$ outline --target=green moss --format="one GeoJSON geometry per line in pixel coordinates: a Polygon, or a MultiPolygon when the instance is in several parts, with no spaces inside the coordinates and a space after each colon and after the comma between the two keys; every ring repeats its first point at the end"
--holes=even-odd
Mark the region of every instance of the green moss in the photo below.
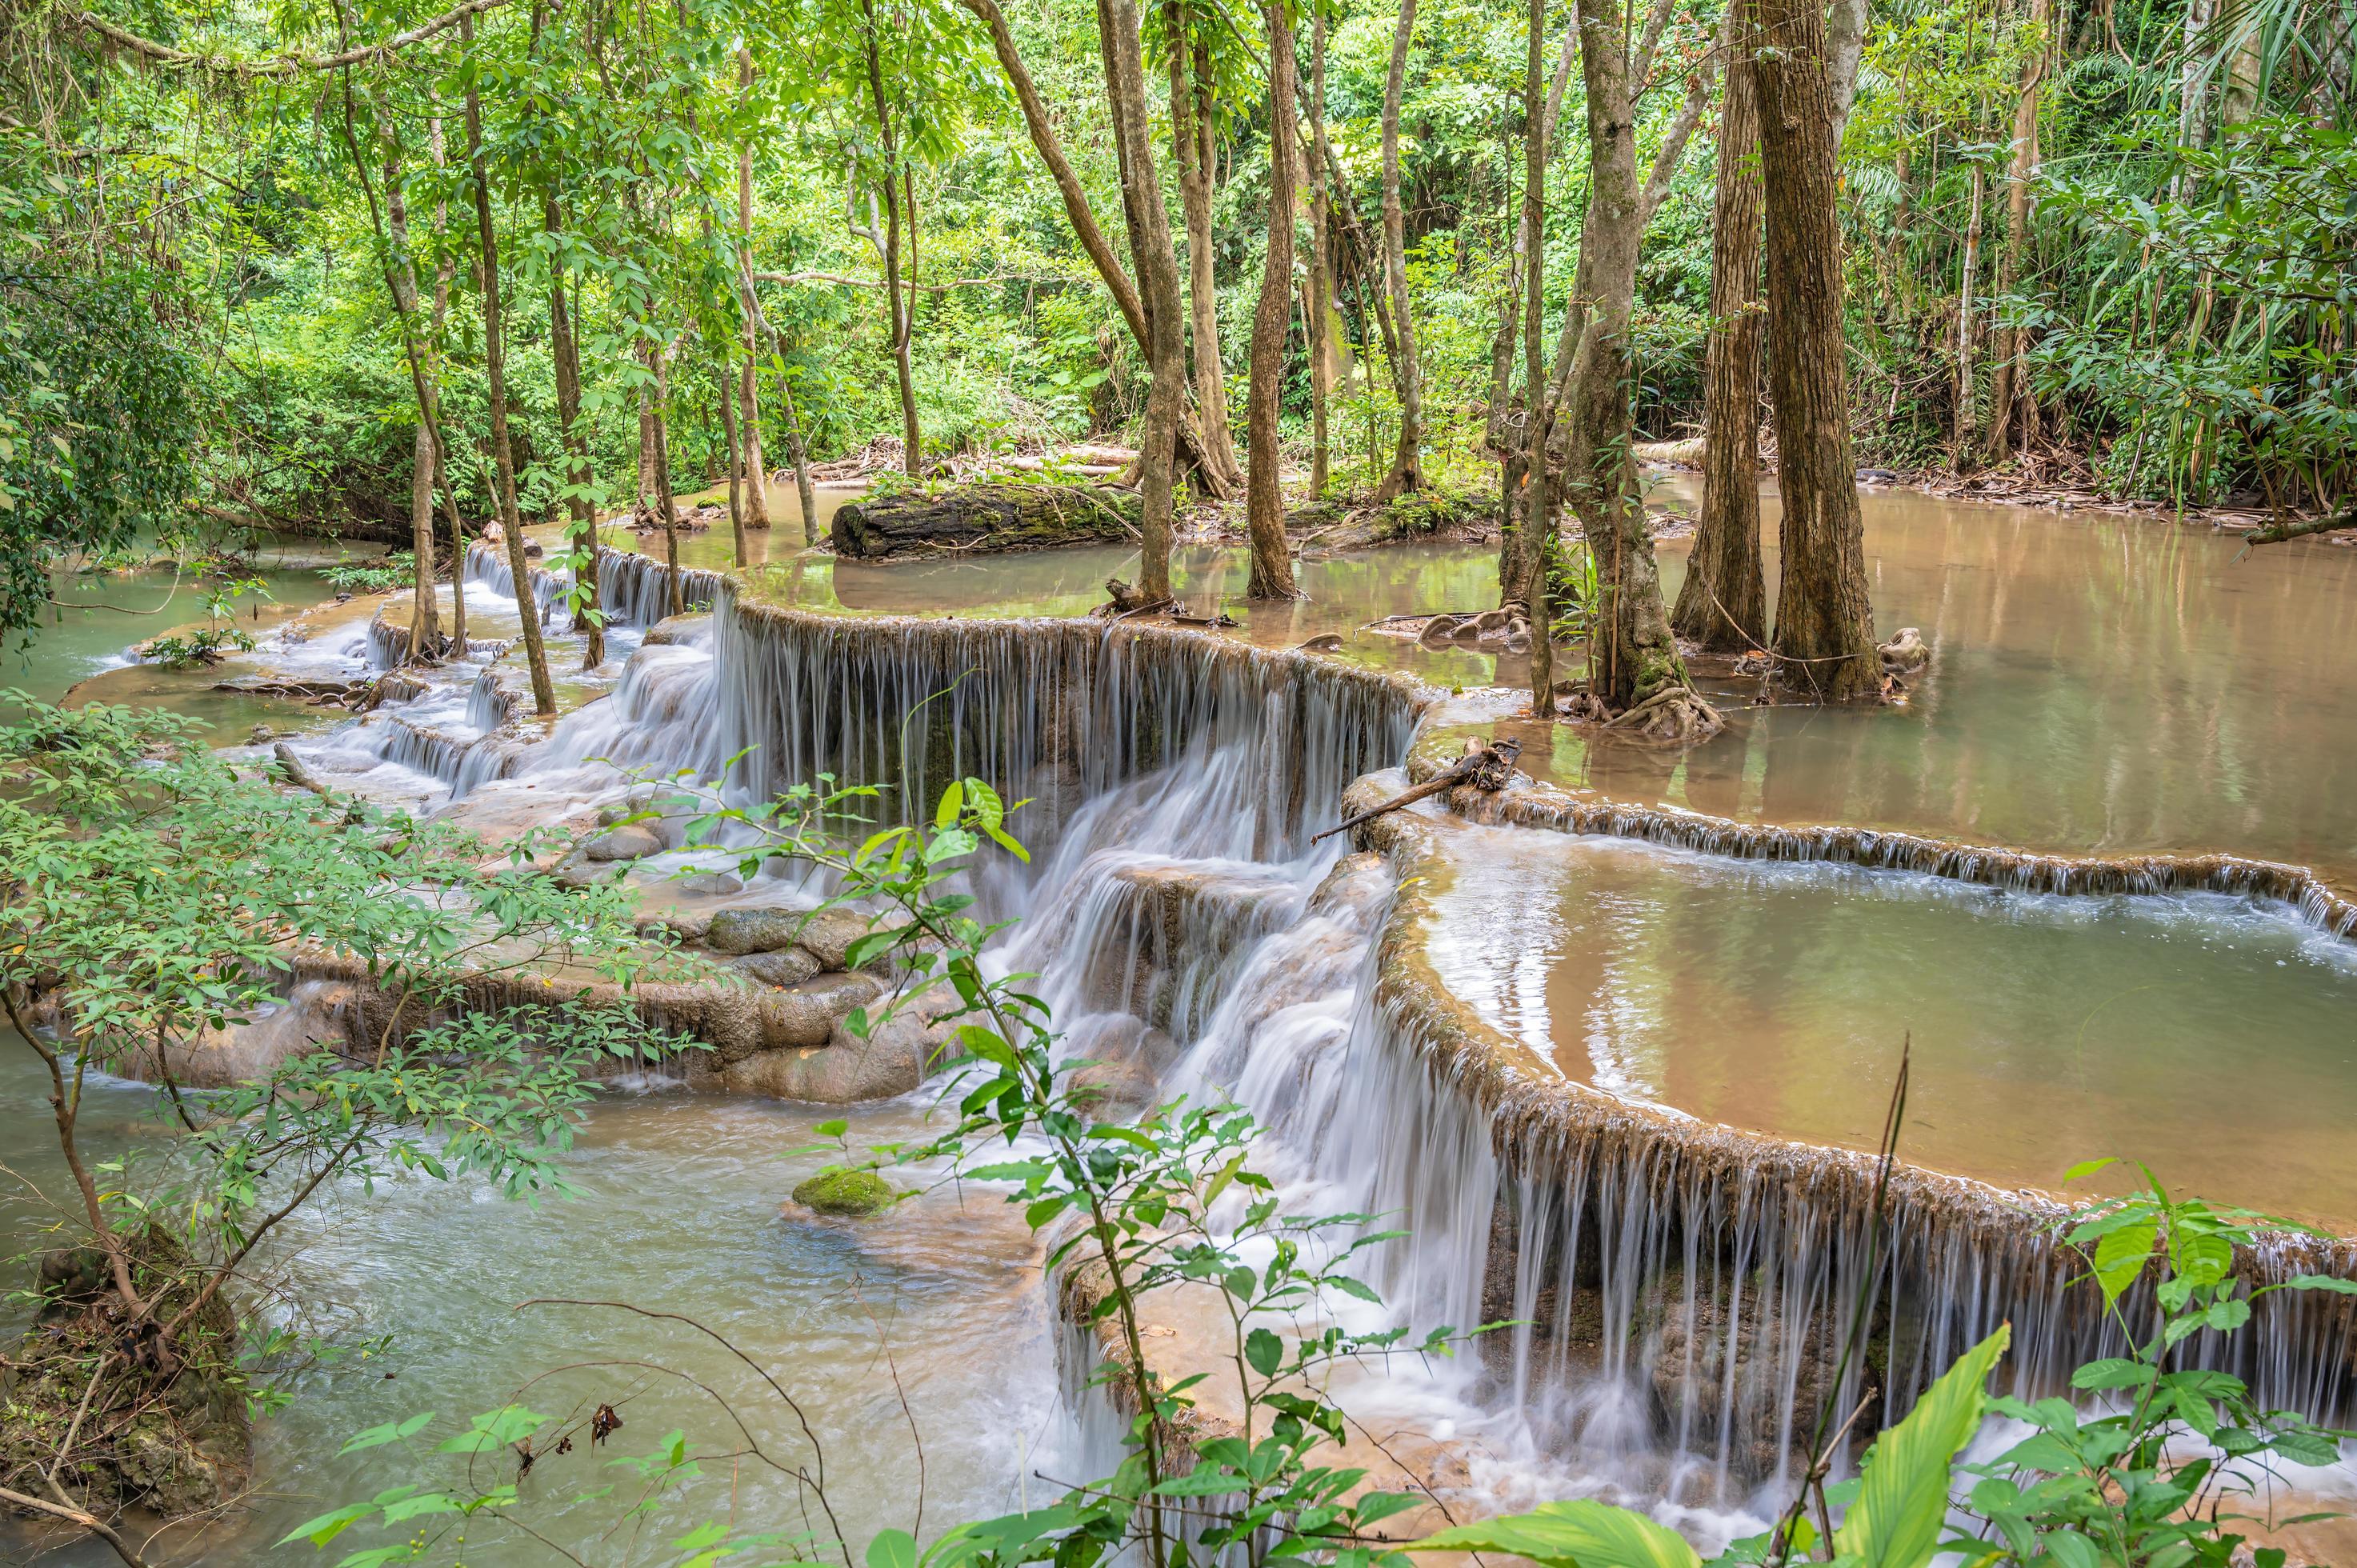
{"type": "Polygon", "coordinates": [[[833,1169],[805,1179],[792,1190],[793,1200],[820,1214],[858,1218],[879,1213],[891,1207],[902,1194],[873,1171],[850,1169],[833,1169]]]}

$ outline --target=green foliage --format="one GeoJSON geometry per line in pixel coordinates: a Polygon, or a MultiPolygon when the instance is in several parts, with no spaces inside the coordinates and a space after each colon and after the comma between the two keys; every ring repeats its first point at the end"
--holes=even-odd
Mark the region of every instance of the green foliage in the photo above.
{"type": "Polygon", "coordinates": [[[406,551],[380,558],[340,562],[319,569],[321,579],[340,594],[377,594],[392,592],[410,586],[414,579],[414,554],[406,551]]]}

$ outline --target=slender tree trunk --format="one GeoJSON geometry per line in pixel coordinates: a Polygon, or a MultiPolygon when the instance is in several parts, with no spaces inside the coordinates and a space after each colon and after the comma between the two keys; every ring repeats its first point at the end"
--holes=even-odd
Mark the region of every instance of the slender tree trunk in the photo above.
{"type": "Polygon", "coordinates": [[[651,408],[658,499],[661,506],[665,549],[666,580],[666,614],[673,617],[683,613],[684,604],[678,552],[677,509],[668,445],[667,414],[668,383],[668,351],[657,353],[658,377],[651,408]]]}
{"type": "MultiPolygon", "coordinates": [[[[1581,522],[1601,594],[1589,639],[1589,692],[1616,715],[1646,704],[1686,704],[1695,715],[1673,724],[1678,735],[1717,725],[1716,716],[1695,697],[1671,628],[1630,449],[1632,430],[1631,330],[1638,255],[1645,221],[1646,192],[1638,176],[1626,19],[1609,0],[1577,0],[1577,13],[1590,143],[1590,198],[1582,236],[1579,295],[1587,302],[1562,410],[1565,500],[1581,522]]],[[[1534,451],[1532,487],[1542,485],[1548,453],[1544,444],[1534,451]]],[[[1543,408],[1534,422],[1545,443],[1549,421],[1543,408]]]]}
{"type": "MultiPolygon", "coordinates": [[[[743,360],[738,386],[742,470],[748,486],[744,513],[746,526],[756,531],[771,527],[767,494],[768,473],[762,440],[756,370],[758,349],[754,315],[749,296],[754,285],[749,268],[754,197],[751,143],[749,139],[739,147],[737,161],[737,231],[739,245],[748,259],[740,285],[748,296],[743,307],[743,360]]],[[[749,48],[738,49],[739,87],[748,98],[756,75],[749,48]]]]}
{"type": "Polygon", "coordinates": [[[727,455],[727,489],[734,563],[740,569],[747,565],[744,506],[745,483],[740,464],[742,454],[738,424],[736,414],[731,371],[724,354],[715,385],[727,455]]]}
{"type": "Polygon", "coordinates": [[[1173,482],[1178,430],[1183,418],[1186,381],[1181,295],[1171,233],[1148,133],[1136,0],[1097,0],[1097,14],[1124,202],[1147,335],[1151,383],[1146,416],[1140,467],[1142,561],[1139,591],[1148,598],[1167,597],[1170,592],[1169,564],[1175,517],[1173,482]]]}
{"type": "MultiPolygon", "coordinates": [[[[2209,75],[2207,55],[2200,42],[2215,19],[2217,0],[2187,0],[2183,15],[2183,38],[2180,52],[2179,145],[2185,149],[2198,148],[2204,139],[2204,85],[2209,75]]],[[[2192,171],[2181,167],[2172,179],[2171,194],[2178,202],[2190,199],[2194,187],[2192,171]]]]}
{"type": "Polygon", "coordinates": [[[901,265],[902,194],[899,139],[888,98],[880,59],[880,38],[873,0],[862,0],[868,81],[887,164],[881,182],[886,207],[885,290],[902,415],[905,471],[913,478],[921,472],[921,445],[910,361],[909,296],[904,293],[901,265]]]}
{"type": "MultiPolygon", "coordinates": [[[[2028,22],[2038,40],[2036,48],[2025,59],[2013,124],[2005,245],[1999,261],[1996,295],[2009,296],[2020,283],[2027,253],[2030,188],[2039,166],[2038,101],[2047,52],[2044,35],[2050,13],[2050,0],[2029,0],[2028,22]]],[[[2027,335],[2016,326],[1999,328],[1992,388],[1988,445],[1993,458],[2009,451],[2017,426],[2027,440],[2029,412],[2016,405],[2028,400],[2022,360],[2027,335]]]]}
{"type": "MultiPolygon", "coordinates": [[[[470,75],[465,94],[464,110],[472,188],[478,220],[485,334],[484,356],[496,482],[496,498],[513,579],[537,715],[553,716],[555,703],[516,499],[514,465],[506,405],[503,325],[499,255],[481,137],[479,94],[470,75]]],[[[470,45],[474,37],[471,16],[461,20],[461,42],[470,45]]]]}
{"type": "Polygon", "coordinates": [[[1760,549],[1758,457],[1762,197],[1758,166],[1759,127],[1753,66],[1742,45],[1750,29],[1738,16],[1727,66],[1714,192],[1710,327],[1706,362],[1705,479],[1700,522],[1672,621],[1678,633],[1707,651],[1738,652],[1766,646],[1768,620],[1760,549]]]}
{"type": "Polygon", "coordinates": [[[1973,445],[1975,428],[1973,359],[1975,274],[1978,263],[1986,190],[1985,166],[1976,162],[1971,173],[1969,214],[1963,252],[1957,314],[1956,366],[1953,442],[1960,464],[1973,445]]]}
{"type": "Polygon", "coordinates": [[[1381,122],[1383,270],[1397,340],[1395,373],[1402,410],[1398,448],[1390,469],[1376,491],[1377,501],[1389,500],[1404,490],[1420,488],[1423,432],[1420,378],[1412,308],[1405,270],[1405,226],[1400,172],[1398,124],[1406,62],[1415,18],[1415,0],[1402,0],[1389,61],[1381,122]]]}
{"type": "MultiPolygon", "coordinates": [[[[1543,343],[1544,228],[1548,140],[1544,92],[1545,0],[1529,0],[1524,89],[1524,187],[1523,231],[1527,240],[1521,311],[1525,419],[1517,475],[1514,458],[1502,465],[1501,592],[1504,604],[1531,605],[1533,577],[1555,523],[1539,413],[1546,384],[1543,343]]],[[[1540,713],[1549,712],[1543,693],[1540,713]]]]}
{"type": "Polygon", "coordinates": [[[1190,324],[1193,349],[1193,386],[1202,422],[1205,464],[1222,470],[1232,487],[1242,478],[1228,419],[1216,295],[1215,241],[1211,220],[1213,88],[1209,77],[1209,49],[1193,45],[1189,38],[1189,11],[1185,0],[1164,0],[1163,21],[1169,38],[1170,114],[1187,237],[1190,324]]]}
{"type": "Polygon", "coordinates": [[[1331,295],[1330,219],[1327,166],[1329,149],[1326,119],[1326,14],[1321,5],[1309,5],[1312,26],[1311,79],[1308,101],[1312,146],[1309,169],[1311,254],[1306,310],[1308,317],[1313,439],[1310,494],[1313,500],[1322,499],[1331,479],[1331,458],[1329,411],[1334,390],[1331,295]]]}
{"type": "Polygon", "coordinates": [[[1296,160],[1298,154],[1298,124],[1296,116],[1295,44],[1285,14],[1286,0],[1269,0],[1265,5],[1271,69],[1271,167],[1267,242],[1264,276],[1254,319],[1248,398],[1248,526],[1252,561],[1248,596],[1258,599],[1298,597],[1285,531],[1278,417],[1291,308],[1295,231],[1296,160]]]}
{"type": "MultiPolygon", "coordinates": [[[[464,584],[468,544],[456,495],[447,433],[440,424],[437,407],[435,435],[437,451],[435,464],[452,542],[452,645],[457,656],[464,658],[468,646],[464,584]]],[[[443,241],[447,231],[448,203],[436,201],[434,228],[439,252],[432,295],[425,396],[437,401],[442,345],[446,331],[456,259],[443,241]]],[[[437,117],[428,122],[428,146],[437,169],[446,162],[442,121],[437,117]]]]}
{"type": "MultiPolygon", "coordinates": [[[[549,305],[552,351],[567,489],[568,532],[576,562],[574,625],[585,633],[584,670],[595,669],[605,661],[606,650],[599,596],[598,542],[595,511],[585,490],[592,477],[585,436],[580,427],[581,386],[577,340],[565,287],[565,268],[553,250],[550,267],[549,305]]],[[[561,213],[554,193],[544,193],[544,229],[554,239],[561,235],[561,213]]]]}
{"type": "Polygon", "coordinates": [[[1755,55],[1766,220],[1770,375],[1778,435],[1781,507],[1776,645],[1787,682],[1835,701],[1878,698],[1881,671],[1875,646],[1849,424],[1832,101],[1825,59],[1823,16],[1815,0],[1754,0],[1760,44],[1755,55]]]}
{"type": "MultiPolygon", "coordinates": [[[[1499,583],[1501,604],[1518,602],[1530,575],[1524,534],[1516,519],[1524,500],[1529,446],[1528,429],[1519,440],[1509,436],[1513,368],[1518,342],[1527,360],[1532,344],[1528,289],[1534,268],[1543,266],[1541,220],[1544,213],[1527,199],[1534,171],[1529,156],[1534,135],[1537,145],[1535,177],[1543,192],[1544,171],[1577,49],[1577,23],[1566,25],[1554,73],[1543,101],[1538,98],[1536,70],[1544,57],[1544,9],[1531,13],[1524,107],[1525,199],[1517,220],[1498,335],[1493,344],[1491,407],[1487,428],[1488,446],[1500,456],[1501,483],[1499,583]]],[[[1532,418],[1538,398],[1525,388],[1524,418],[1532,418]]]]}
{"type": "MultiPolygon", "coordinates": [[[[433,426],[422,405],[414,445],[411,508],[413,557],[413,599],[408,662],[424,665],[438,658],[440,639],[435,563],[435,508],[436,446],[433,426]]],[[[389,156],[384,169],[392,266],[397,270],[400,288],[409,295],[404,315],[415,311],[415,271],[409,249],[406,201],[399,156],[389,156]]],[[[427,397],[434,395],[431,384],[421,378],[427,397]]]]}

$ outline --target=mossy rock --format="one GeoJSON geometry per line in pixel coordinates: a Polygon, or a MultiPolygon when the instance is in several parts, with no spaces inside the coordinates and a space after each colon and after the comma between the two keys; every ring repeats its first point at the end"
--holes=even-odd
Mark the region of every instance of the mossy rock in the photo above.
{"type": "Polygon", "coordinates": [[[802,1181],[791,1192],[794,1201],[822,1215],[852,1218],[866,1218],[889,1208],[901,1196],[899,1190],[870,1170],[838,1170],[827,1171],[802,1181]]]}

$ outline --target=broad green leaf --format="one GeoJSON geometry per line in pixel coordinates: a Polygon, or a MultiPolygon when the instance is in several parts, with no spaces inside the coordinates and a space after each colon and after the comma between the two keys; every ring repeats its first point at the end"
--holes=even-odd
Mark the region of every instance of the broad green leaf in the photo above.
{"type": "Polygon", "coordinates": [[[300,1539],[309,1539],[316,1547],[324,1547],[354,1523],[376,1511],[374,1504],[357,1504],[345,1507],[304,1522],[290,1531],[276,1544],[285,1545],[300,1539]]]}
{"type": "Polygon", "coordinates": [[[1283,1345],[1278,1337],[1266,1328],[1254,1328],[1246,1337],[1244,1352],[1247,1363],[1264,1378],[1274,1376],[1283,1360],[1283,1345]]]}
{"type": "Polygon", "coordinates": [[[918,1554],[913,1538],[906,1531],[897,1529],[888,1529],[878,1532],[870,1541],[865,1556],[866,1568],[915,1568],[918,1554]]]}
{"type": "Polygon", "coordinates": [[[413,1435],[432,1420],[432,1412],[420,1412],[396,1423],[390,1423],[364,1430],[347,1442],[339,1451],[339,1455],[404,1439],[413,1435]]]}
{"type": "Polygon", "coordinates": [[[1495,1552],[1521,1556],[1549,1568],[1702,1568],[1697,1552],[1674,1531],[1640,1514],[1587,1498],[1548,1503],[1531,1512],[1446,1530],[1406,1547],[1408,1551],[1495,1552]]]}
{"type": "Polygon", "coordinates": [[[2098,1241],[2094,1258],[2094,1273],[2109,1303],[2116,1300],[2140,1274],[2157,1242],[2158,1229],[2157,1220],[2147,1219],[2105,1232],[2098,1241]]]}
{"type": "Polygon", "coordinates": [[[1960,1358],[1925,1393],[1903,1420],[1879,1436],[1865,1457],[1858,1497],[1834,1538],[1837,1552],[1855,1554],[1878,1568],[1924,1568],[1934,1555],[1949,1502],[1953,1458],[1978,1429],[1986,1405],[1987,1379],[2010,1341],[2007,1324],[1960,1358]]]}

